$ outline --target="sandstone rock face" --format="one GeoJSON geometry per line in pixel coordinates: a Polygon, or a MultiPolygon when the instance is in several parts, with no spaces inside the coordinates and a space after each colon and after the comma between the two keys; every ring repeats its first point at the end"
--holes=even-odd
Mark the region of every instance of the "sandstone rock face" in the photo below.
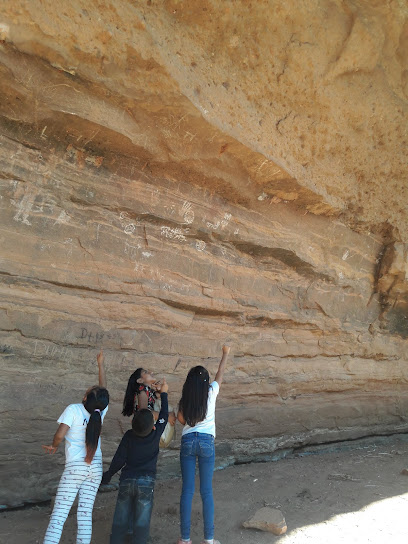
{"type": "Polygon", "coordinates": [[[402,4],[375,2],[260,2],[198,2],[187,8],[182,1],[150,2],[80,3],[6,2],[0,21],[0,277],[1,432],[2,502],[38,498],[54,489],[64,456],[45,457],[39,446],[50,441],[56,427],[55,421],[67,404],[80,401],[85,389],[96,381],[96,352],[104,347],[112,403],[102,438],[107,461],[130,423],[119,415],[128,375],[142,365],[169,379],[171,403],[176,405],[187,370],[194,364],[205,364],[214,376],[223,341],[231,342],[233,351],[217,413],[218,434],[224,438],[276,437],[276,447],[290,447],[407,430],[407,280],[406,165],[407,23],[402,4]]]}

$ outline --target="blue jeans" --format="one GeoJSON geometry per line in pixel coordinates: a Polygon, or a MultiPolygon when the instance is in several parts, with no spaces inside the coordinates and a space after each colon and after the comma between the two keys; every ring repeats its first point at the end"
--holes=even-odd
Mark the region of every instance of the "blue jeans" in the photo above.
{"type": "Polygon", "coordinates": [[[192,503],[195,487],[195,477],[196,459],[198,458],[200,481],[200,492],[203,506],[204,536],[205,540],[210,540],[214,538],[214,504],[212,486],[212,479],[213,475],[215,458],[214,437],[209,434],[195,432],[184,435],[181,442],[180,458],[182,477],[182,492],[180,502],[181,536],[182,540],[189,540],[190,536],[191,518],[192,503]]]}
{"type": "Polygon", "coordinates": [[[110,544],[124,544],[129,526],[129,520],[133,520],[133,527],[132,544],[147,544],[149,536],[151,513],[152,513],[155,478],[151,476],[143,476],[136,478],[123,480],[120,484],[115,511],[114,515],[110,540],[110,544]]]}

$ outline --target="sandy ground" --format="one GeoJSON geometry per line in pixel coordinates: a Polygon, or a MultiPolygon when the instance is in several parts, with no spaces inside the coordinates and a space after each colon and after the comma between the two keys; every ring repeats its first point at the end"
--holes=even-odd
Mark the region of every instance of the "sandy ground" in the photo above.
{"type": "MultiPolygon", "coordinates": [[[[408,541],[408,476],[401,475],[401,469],[408,465],[408,444],[393,437],[384,444],[353,450],[291,458],[272,463],[238,465],[216,472],[214,476],[214,492],[216,508],[216,536],[222,544],[248,543],[253,544],[279,543],[286,544],[333,544],[337,543],[404,544],[408,541]],[[242,528],[242,523],[265,504],[281,509],[289,526],[286,535],[279,537],[259,531],[242,528]]],[[[50,506],[38,507],[6,512],[0,515],[0,544],[41,544],[51,510],[50,506]]],[[[180,480],[159,481],[156,485],[154,510],[151,528],[151,539],[157,544],[174,544],[179,536],[178,504],[180,491],[180,480]]],[[[109,542],[110,527],[116,499],[116,492],[98,494],[94,510],[93,543],[104,544],[109,542]]],[[[201,500],[196,496],[193,504],[192,537],[194,544],[200,544],[202,537],[201,500]]],[[[75,543],[76,520],[74,509],[66,524],[61,543],[75,543]]]]}

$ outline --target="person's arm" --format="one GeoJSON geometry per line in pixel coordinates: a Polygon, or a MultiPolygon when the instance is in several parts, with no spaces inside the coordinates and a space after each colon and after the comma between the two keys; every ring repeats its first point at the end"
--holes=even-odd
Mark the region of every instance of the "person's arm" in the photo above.
{"type": "Polygon", "coordinates": [[[103,473],[102,484],[108,484],[111,479],[118,471],[122,469],[126,462],[127,450],[128,436],[127,432],[123,437],[113,458],[108,471],[103,473]]]}
{"type": "Polygon", "coordinates": [[[177,416],[177,420],[184,426],[186,424],[186,420],[184,419],[183,412],[180,410],[179,409],[177,416]]]}
{"type": "Polygon", "coordinates": [[[222,349],[223,353],[222,356],[217,373],[215,377],[215,381],[217,382],[219,386],[221,386],[223,379],[225,369],[228,356],[229,353],[231,348],[227,345],[223,345],[222,349]]]}
{"type": "Polygon", "coordinates": [[[58,428],[54,436],[53,441],[51,445],[42,445],[42,447],[46,452],[50,454],[54,454],[57,451],[58,447],[64,438],[66,434],[70,428],[69,426],[63,423],[61,423],[58,428]]]}
{"type": "Polygon", "coordinates": [[[168,423],[172,426],[174,426],[176,422],[176,418],[177,419],[175,414],[173,410],[172,412],[168,414],[168,423]]]}
{"type": "MultiPolygon", "coordinates": [[[[149,394],[147,391],[143,390],[138,393],[138,410],[145,409],[150,409],[148,403],[149,394]]],[[[151,410],[155,421],[158,419],[159,415],[158,411],[151,410]]]]}
{"type": "Polygon", "coordinates": [[[104,357],[103,350],[101,349],[97,356],[97,361],[99,369],[99,386],[105,388],[107,387],[107,383],[104,365],[104,357]]]}
{"type": "Polygon", "coordinates": [[[138,392],[138,410],[144,409],[148,409],[148,392],[144,390],[138,392]]]}
{"type": "Polygon", "coordinates": [[[161,408],[156,425],[155,423],[156,431],[161,435],[164,430],[168,420],[168,385],[164,379],[161,388],[161,408]]]}

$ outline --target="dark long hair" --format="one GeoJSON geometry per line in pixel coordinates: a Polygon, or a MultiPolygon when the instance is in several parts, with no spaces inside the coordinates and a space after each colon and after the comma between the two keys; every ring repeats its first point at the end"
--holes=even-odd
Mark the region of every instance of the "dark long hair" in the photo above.
{"type": "Polygon", "coordinates": [[[144,369],[139,367],[129,378],[127,387],[123,403],[123,407],[122,414],[125,416],[132,416],[134,412],[134,399],[136,392],[137,394],[139,384],[137,380],[141,378],[142,373],[144,369]]]}
{"type": "Polygon", "coordinates": [[[89,464],[91,463],[97,448],[102,426],[101,414],[98,410],[102,411],[109,405],[109,394],[107,389],[97,386],[89,390],[87,394],[86,399],[83,403],[84,407],[90,414],[90,418],[87,425],[85,441],[86,445],[86,454],[85,461],[89,464]]]}
{"type": "Polygon", "coordinates": [[[179,403],[179,407],[185,420],[189,426],[193,427],[198,423],[204,420],[206,416],[209,390],[209,375],[207,370],[202,366],[196,366],[191,369],[188,374],[182,390],[182,396],[179,403]]]}

